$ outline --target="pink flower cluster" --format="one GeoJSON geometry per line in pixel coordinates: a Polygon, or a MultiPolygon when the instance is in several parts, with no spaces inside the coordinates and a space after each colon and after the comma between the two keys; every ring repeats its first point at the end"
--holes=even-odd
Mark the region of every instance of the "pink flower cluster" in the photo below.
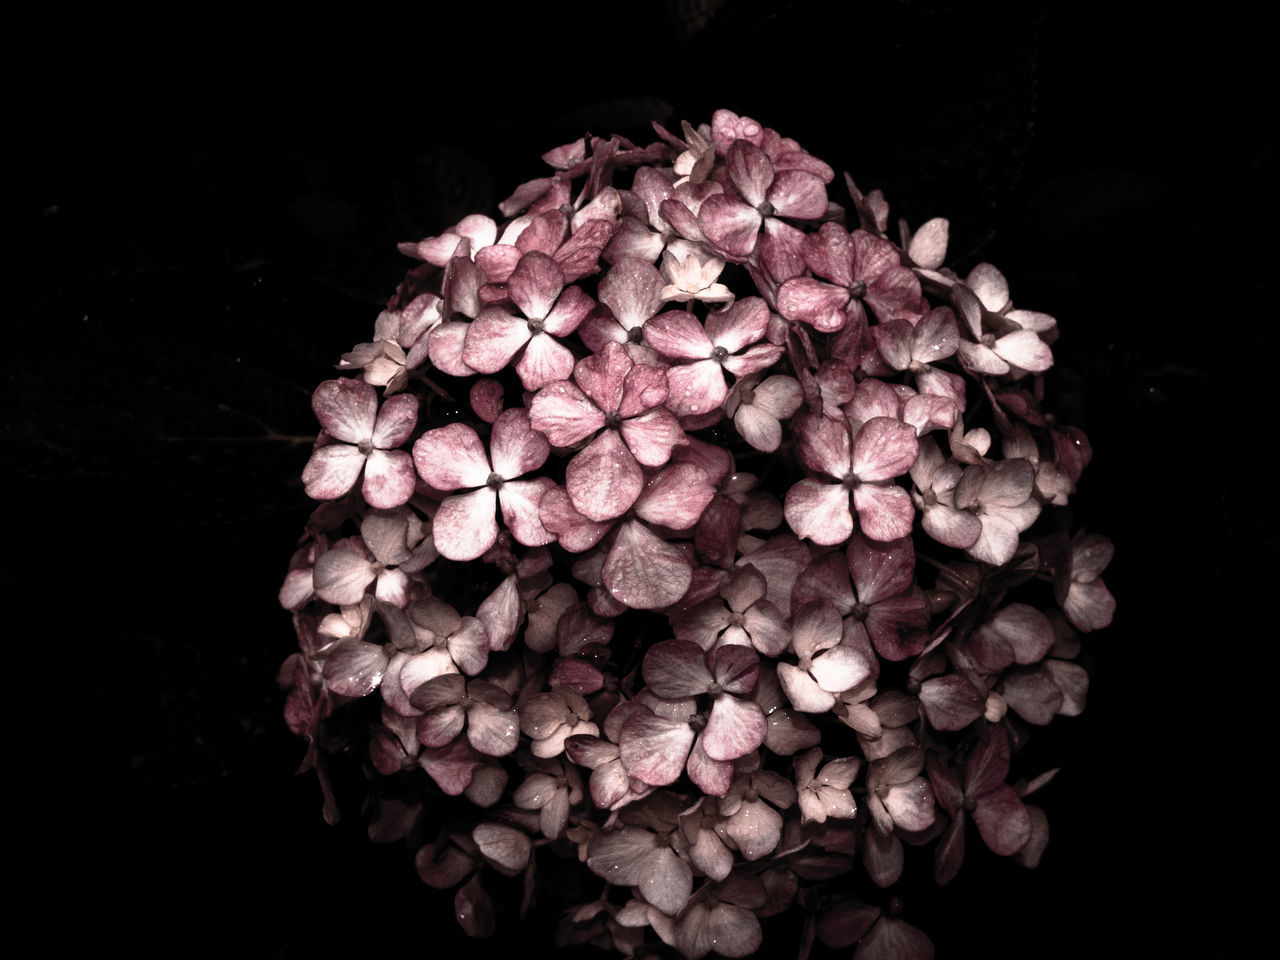
{"type": "Polygon", "coordinates": [[[325,771],[354,743],[375,783],[375,837],[425,839],[416,860],[425,883],[455,892],[456,915],[468,933],[484,937],[514,904],[494,903],[487,877],[522,876],[531,892],[567,866],[584,872],[596,899],[566,905],[562,943],[595,943],[630,956],[659,939],[688,958],[749,955],[762,945],[761,917],[807,909],[817,937],[835,948],[857,944],[856,960],[931,957],[933,947],[888,898],[904,867],[904,845],[931,845],[939,884],[955,876],[974,833],[989,850],[1034,867],[1049,837],[1045,814],[1025,801],[1050,775],[1011,780],[1012,756],[1032,727],[1081,712],[1089,677],[1075,661],[1082,633],[1108,625],[1115,603],[1100,577],[1113,552],[1105,537],[1069,530],[1066,506],[1092,453],[1083,434],[1041,414],[1042,374],[1053,364],[1054,318],[1013,306],[1004,276],[985,262],[961,276],[947,267],[948,222],[938,218],[890,239],[886,201],[846,180],[849,208],[833,202],[833,169],[772,129],[722,109],[708,124],[640,146],[621,138],[580,140],[545,154],[550,173],[520,186],[500,207],[501,221],[479,214],[401,250],[418,261],[376,321],[373,341],[357,345],[313,397],[322,432],[302,475],[316,508],[280,592],[302,647],[281,669],[290,727],[310,742],[306,765],[320,772],[329,819],[337,816],[325,771]],[[864,899],[805,893],[849,872],[864,877],[864,899]]]}

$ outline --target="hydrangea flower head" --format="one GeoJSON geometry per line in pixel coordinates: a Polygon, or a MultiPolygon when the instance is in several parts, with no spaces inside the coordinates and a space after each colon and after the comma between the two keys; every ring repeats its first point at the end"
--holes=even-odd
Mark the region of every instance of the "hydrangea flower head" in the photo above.
{"type": "Polygon", "coordinates": [[[321,773],[327,819],[338,816],[326,770],[355,757],[371,779],[372,837],[415,842],[419,876],[453,896],[453,913],[468,935],[485,937],[536,902],[563,910],[557,943],[592,943],[631,957],[667,947],[689,959],[748,956],[767,944],[762,918],[794,910],[822,942],[860,957],[931,957],[927,933],[900,918],[904,844],[933,846],[935,881],[952,883],[968,853],[1036,866],[1048,840],[1047,813],[1022,798],[1051,775],[1023,769],[1018,751],[1034,728],[1081,713],[1088,687],[1079,638],[1109,625],[1116,601],[1102,579],[1114,547],[1101,533],[1073,529],[1068,505],[1093,454],[1085,436],[1041,411],[1059,325],[1051,315],[1013,306],[1010,281],[991,263],[959,272],[947,262],[950,224],[941,216],[887,238],[888,203],[766,125],[723,109],[645,144],[588,136],[545,152],[546,174],[517,186],[502,204],[399,247],[414,263],[400,288],[312,397],[321,432],[302,474],[306,493],[319,502],[279,591],[301,647],[280,670],[287,724],[309,742],[304,767],[321,773]],[[524,898],[509,902],[510,877],[522,877],[524,898]]]}

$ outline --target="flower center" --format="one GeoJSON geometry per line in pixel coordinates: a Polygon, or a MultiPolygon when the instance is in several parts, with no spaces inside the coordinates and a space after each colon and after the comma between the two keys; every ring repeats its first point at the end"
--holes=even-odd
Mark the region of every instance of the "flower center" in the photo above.
{"type": "Polygon", "coordinates": [[[760,203],[757,208],[762,217],[769,217],[773,216],[775,212],[775,207],[767,200],[760,203]]]}
{"type": "Polygon", "coordinates": [[[371,439],[359,441],[357,448],[361,454],[367,457],[372,452],[373,448],[371,439]]]}
{"type": "Polygon", "coordinates": [[[860,622],[865,621],[869,613],[869,608],[867,604],[859,602],[854,605],[850,615],[856,620],[860,622]]]}
{"type": "Polygon", "coordinates": [[[861,298],[865,296],[867,288],[865,282],[861,280],[855,280],[848,288],[852,297],[857,298],[861,298]]]}
{"type": "Polygon", "coordinates": [[[619,414],[615,411],[605,415],[605,427],[611,429],[616,429],[620,426],[621,418],[619,414]]]}
{"type": "Polygon", "coordinates": [[[496,491],[503,485],[504,479],[500,473],[492,472],[487,479],[486,486],[496,491]]]}
{"type": "Polygon", "coordinates": [[[712,354],[712,358],[721,363],[725,361],[729,355],[728,349],[723,346],[717,345],[713,348],[712,354]]]}
{"type": "Polygon", "coordinates": [[[642,342],[643,338],[643,326],[636,326],[628,330],[627,335],[628,342],[638,344],[642,342]]]}
{"type": "Polygon", "coordinates": [[[527,323],[528,330],[535,335],[542,333],[545,325],[545,321],[540,319],[529,319],[527,323]]]}

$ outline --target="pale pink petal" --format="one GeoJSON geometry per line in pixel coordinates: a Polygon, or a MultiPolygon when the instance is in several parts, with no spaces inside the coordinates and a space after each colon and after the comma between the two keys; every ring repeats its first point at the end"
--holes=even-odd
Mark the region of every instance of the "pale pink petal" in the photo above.
{"type": "MultiPolygon", "coordinates": [[[[754,251],[763,219],[755,207],[726,194],[716,194],[704,200],[697,215],[697,223],[706,239],[721,253],[733,260],[745,260],[754,251]]],[[[675,201],[668,201],[663,203],[663,216],[667,216],[666,207],[675,201]]]]}
{"type": "Polygon", "coordinates": [[[487,629],[482,621],[474,617],[462,617],[458,629],[449,634],[446,646],[453,661],[462,672],[470,676],[480,673],[487,664],[490,647],[490,640],[487,629]]]}
{"type": "Polygon", "coordinates": [[[902,421],[886,417],[874,417],[863,424],[853,442],[852,459],[852,470],[859,480],[864,482],[877,482],[891,479],[909,471],[919,452],[919,443],[914,429],[902,421]]]}
{"type": "Polygon", "coordinates": [[[936,217],[922,224],[911,238],[907,251],[910,258],[916,265],[928,270],[938,270],[945,260],[949,236],[949,222],[946,218],[936,217]]]}
{"type": "Polygon", "coordinates": [[[734,760],[756,750],[763,742],[767,728],[767,719],[757,703],[726,694],[716,696],[702,739],[703,748],[710,759],[722,761],[734,760]]]}
{"type": "Polygon", "coordinates": [[[467,494],[450,496],[441,503],[433,522],[433,534],[436,548],[442,556],[458,561],[473,560],[484,554],[497,541],[498,525],[496,520],[497,496],[493,489],[482,487],[467,494]]]}
{"type": "Polygon", "coordinates": [[[777,667],[778,680],[789,701],[799,710],[806,713],[823,713],[831,709],[836,704],[836,697],[822,688],[807,672],[787,663],[779,663],[777,667]]]}
{"type": "Polygon", "coordinates": [[[408,502],[414,491],[417,478],[412,458],[407,450],[382,450],[374,449],[368,459],[362,487],[362,494],[369,505],[377,509],[391,509],[408,502]]]}
{"type": "Polygon", "coordinates": [[[840,484],[826,484],[807,478],[799,481],[788,490],[784,504],[784,515],[789,525],[799,538],[807,538],[820,545],[836,545],[847,539],[853,531],[853,518],[851,513],[849,492],[840,484]]]}
{"type": "Polygon", "coordinates": [[[733,763],[729,761],[720,761],[712,759],[706,754],[703,744],[705,732],[696,739],[688,759],[687,766],[689,777],[702,792],[711,797],[721,797],[726,795],[732,783],[733,775],[733,763]]]}
{"type": "Polygon", "coordinates": [[[835,694],[851,689],[871,675],[871,667],[862,654],[847,646],[834,646],[813,660],[810,672],[816,682],[825,690],[835,694]]]}
{"type": "Polygon", "coordinates": [[[513,709],[502,709],[486,703],[475,702],[467,712],[467,739],[478,752],[490,756],[504,756],[514,751],[518,745],[520,730],[518,713],[513,709]]]}
{"type": "Polygon", "coordinates": [[[493,470],[505,479],[510,480],[537,469],[545,463],[550,453],[550,446],[545,436],[532,428],[528,411],[522,408],[513,408],[502,413],[494,422],[490,442],[493,470]]]}
{"type": "Polygon", "coordinates": [[[354,444],[371,441],[373,434],[378,405],[377,392],[373,386],[362,380],[343,378],[322,382],[313,394],[312,408],[325,431],[338,440],[354,444]]]}
{"type": "Polygon", "coordinates": [[[369,694],[381,684],[388,662],[388,657],[381,646],[351,638],[339,641],[325,652],[323,670],[326,686],[337,695],[357,698],[369,694]]]}
{"type": "Polygon", "coordinates": [[[410,394],[400,394],[389,399],[384,403],[377,416],[371,438],[374,448],[389,449],[397,447],[406,442],[417,424],[418,406],[418,398],[410,394]]]}
{"type": "Polygon", "coordinates": [[[515,367],[525,389],[529,391],[535,391],[552,382],[565,379],[572,374],[574,363],[573,354],[553,337],[546,333],[539,333],[531,338],[524,352],[515,367]]]}
{"type": "Polygon", "coordinates": [[[528,836],[515,828],[504,824],[487,822],[478,824],[472,831],[472,837],[479,852],[491,866],[508,876],[517,876],[525,869],[532,852],[532,846],[528,836]]]}
{"type": "Polygon", "coordinates": [[[711,356],[714,346],[702,324],[694,314],[682,310],[665,312],[653,318],[644,325],[644,340],[651,347],[668,358],[700,360],[711,356]]]}
{"type": "MultiPolygon", "coordinates": [[[[684,442],[684,433],[676,417],[666,409],[656,409],[630,419],[623,420],[619,427],[622,437],[637,462],[648,467],[661,467],[669,461],[674,447],[684,442]]],[[[665,400],[667,392],[666,374],[661,372],[663,400],[665,400]]]]}
{"type": "Polygon", "coordinates": [[[722,405],[729,392],[721,365],[718,361],[708,359],[669,368],[667,374],[669,389],[667,407],[677,416],[698,416],[715,410],[722,405]]]}
{"type": "Polygon", "coordinates": [[[417,726],[417,737],[424,746],[432,748],[444,747],[453,741],[463,730],[466,720],[467,713],[457,702],[428,709],[419,720],[417,726]]]}
{"type": "Polygon", "coordinates": [[[360,603],[368,587],[376,578],[376,570],[370,561],[356,553],[343,549],[334,549],[328,551],[317,560],[313,577],[315,592],[324,601],[340,605],[360,603]]]}
{"type": "Polygon", "coordinates": [[[541,519],[541,499],[556,486],[550,478],[540,477],[528,480],[508,481],[501,486],[498,496],[503,521],[518,542],[527,546],[542,546],[556,541],[556,535],[545,528],[541,519]]]}
{"type": "Polygon", "coordinates": [[[533,335],[526,321],[510,314],[502,307],[493,306],[483,309],[479,316],[466,330],[462,359],[472,369],[481,373],[492,374],[502,370],[533,335]]]}
{"type": "Polygon", "coordinates": [[[714,488],[701,468],[689,463],[673,463],[651,480],[635,503],[636,515],[649,522],[679,530],[686,530],[693,527],[715,495],[714,488]]]}
{"type": "Polygon", "coordinates": [[[531,251],[525,254],[507,281],[509,297],[520,309],[527,319],[542,319],[547,316],[564,286],[564,273],[555,260],[543,253],[531,251]]]}
{"type": "Polygon", "coordinates": [[[1052,350],[1035,332],[1028,330],[1019,330],[1001,337],[995,343],[993,349],[1001,359],[1030,372],[1042,372],[1048,370],[1053,364],[1052,350]]]}
{"type": "Polygon", "coordinates": [[[366,461],[366,455],[355,446],[345,443],[336,443],[316,448],[304,468],[302,477],[308,497],[319,500],[332,500],[342,497],[354,486],[366,461]]]}
{"type": "Polygon", "coordinates": [[[413,449],[414,466],[424,482],[438,490],[445,491],[484,486],[492,471],[483,443],[473,429],[465,424],[455,423],[439,428],[426,431],[415,443],[413,449]]]}

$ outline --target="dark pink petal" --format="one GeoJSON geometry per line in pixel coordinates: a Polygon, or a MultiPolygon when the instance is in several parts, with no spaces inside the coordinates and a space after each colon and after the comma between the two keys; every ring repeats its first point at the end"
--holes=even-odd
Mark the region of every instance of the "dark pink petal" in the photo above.
{"type": "Polygon", "coordinates": [[[574,332],[581,323],[592,311],[596,306],[595,302],[578,286],[571,286],[566,288],[545,320],[545,332],[556,337],[564,337],[574,332]]]}
{"type": "Polygon", "coordinates": [[[352,488],[359,477],[367,458],[357,447],[347,443],[335,443],[316,448],[304,468],[302,477],[308,497],[319,500],[333,500],[342,497],[352,488]]]}
{"type": "Polygon", "coordinates": [[[1031,820],[1024,805],[1011,786],[1005,784],[981,796],[972,814],[983,840],[992,851],[1003,856],[1012,855],[1025,846],[1031,835],[1031,820]]]}
{"type": "Polygon", "coordinates": [[[633,609],[658,609],[676,602],[684,596],[692,579],[692,570],[682,550],[674,545],[660,539],[639,522],[633,520],[622,524],[602,570],[603,585],[615,599],[633,609]]]}
{"type": "Polygon", "coordinates": [[[448,746],[437,749],[423,749],[419,755],[419,764],[432,778],[442,791],[451,796],[460,796],[470,784],[477,767],[483,765],[483,759],[463,738],[459,738],[448,746]]]}
{"type": "Polygon", "coordinates": [[[984,713],[987,696],[961,675],[952,674],[947,676],[930,678],[921,684],[919,695],[927,720],[935,729],[950,731],[963,730],[984,713]]]}
{"type": "Polygon", "coordinates": [[[417,734],[420,743],[427,747],[434,748],[444,747],[451,743],[463,730],[466,721],[467,713],[459,704],[453,703],[429,709],[418,721],[417,734]]]}
{"type": "Polygon", "coordinates": [[[828,284],[816,279],[805,277],[795,277],[782,284],[777,295],[777,310],[785,319],[807,323],[824,334],[842,329],[846,322],[845,308],[850,298],[848,288],[828,284]]]}
{"type": "Polygon", "coordinates": [[[633,366],[633,361],[620,343],[610,341],[598,352],[578,362],[574,372],[574,378],[583,393],[599,410],[611,412],[619,410],[622,402],[625,381],[633,366]]]}
{"type": "Polygon", "coordinates": [[[456,422],[441,428],[426,431],[415,443],[413,449],[414,464],[420,477],[429,485],[440,491],[447,491],[484,486],[492,470],[483,443],[473,428],[456,422]]]}
{"type": "MultiPolygon", "coordinates": [[[[715,249],[730,259],[741,261],[747,259],[754,250],[763,220],[760,214],[754,207],[726,194],[718,194],[707,198],[700,207],[696,221],[702,232],[715,249]]],[[[667,203],[674,203],[674,200],[663,204],[665,217],[667,203]]]]}
{"type": "Polygon", "coordinates": [[[766,194],[775,178],[774,168],[768,156],[756,145],[746,140],[734,140],[729,147],[726,156],[726,169],[731,181],[746,202],[753,206],[759,206],[766,198],[766,194]]]}
{"type": "Polygon", "coordinates": [[[799,481],[788,490],[784,504],[784,515],[788,524],[798,537],[807,538],[820,545],[835,545],[846,541],[853,531],[853,518],[850,508],[850,498],[848,490],[840,484],[826,484],[807,478],[799,481]]]}
{"type": "Polygon", "coordinates": [[[647,344],[665,356],[674,359],[703,359],[711,356],[714,346],[703,327],[694,314],[684,311],[669,311],[653,318],[644,325],[644,339],[647,344]]]}
{"type": "Polygon", "coordinates": [[[527,319],[545,319],[565,285],[564,274],[560,266],[551,257],[539,252],[527,252],[508,279],[508,294],[513,302],[518,306],[527,319]]]}
{"type": "Polygon", "coordinates": [[[361,493],[369,505],[377,509],[391,509],[408,502],[414,491],[417,478],[411,456],[408,451],[374,449],[368,459],[361,493]]]}
{"type": "Polygon", "coordinates": [[[649,522],[678,530],[687,530],[695,525],[714,496],[714,489],[701,468],[689,463],[673,463],[651,480],[635,503],[636,515],[649,522]]]}
{"type": "Polygon", "coordinates": [[[914,509],[910,496],[904,488],[893,485],[883,485],[868,483],[854,487],[852,498],[858,517],[861,530],[869,539],[884,542],[897,540],[910,535],[914,516],[914,509]]]}
{"type": "Polygon", "coordinates": [[[637,364],[628,371],[625,377],[622,398],[617,408],[618,416],[625,418],[633,418],[654,410],[665,402],[669,390],[664,368],[648,364],[637,364]]]}
{"type": "Polygon", "coordinates": [[[847,552],[848,567],[860,602],[871,605],[909,590],[914,581],[915,559],[914,547],[910,538],[884,543],[873,542],[859,535],[851,542],[847,552]]]}
{"type": "Polygon", "coordinates": [[[578,228],[555,252],[554,257],[562,269],[565,283],[569,284],[598,271],[601,254],[615,232],[617,222],[594,218],[578,228]]]}
{"type": "Polygon", "coordinates": [[[764,231],[759,244],[760,259],[773,283],[781,284],[804,273],[803,242],[806,235],[803,231],[770,216],[764,223],[764,231]]]}
{"type": "Polygon", "coordinates": [[[853,442],[852,465],[854,473],[861,482],[874,482],[888,480],[908,472],[919,452],[919,443],[914,429],[902,421],[886,417],[874,417],[863,424],[853,442]]]}
{"type": "Polygon", "coordinates": [[[1029,723],[1042,726],[1049,724],[1065,702],[1063,692],[1055,682],[1052,674],[1043,664],[1034,668],[1009,670],[1004,676],[1001,685],[1001,693],[1010,708],[1029,723]]]}
{"type": "Polygon", "coordinates": [[[703,736],[703,748],[711,759],[719,761],[734,760],[756,750],[763,742],[767,728],[767,719],[757,703],[726,694],[716,697],[703,736]]]}
{"type": "Polygon", "coordinates": [[[620,746],[620,757],[630,775],[652,786],[663,786],[674,782],[682,773],[695,736],[694,732],[687,722],[658,717],[648,710],[642,709],[634,712],[623,725],[620,746]]]}
{"type": "Polygon", "coordinates": [[[877,654],[883,659],[895,662],[919,655],[931,639],[928,632],[929,614],[928,604],[922,595],[901,595],[878,602],[872,607],[864,625],[877,654]]]}
{"type": "MultiPolygon", "coordinates": [[[[622,421],[619,428],[623,439],[637,462],[648,467],[661,467],[670,460],[673,448],[684,442],[685,435],[676,417],[667,410],[660,408],[622,421]]],[[[663,397],[665,401],[667,389],[666,374],[661,372],[663,397]]],[[[643,369],[657,370],[656,368],[648,367],[643,369]]]]}
{"type": "Polygon", "coordinates": [[[374,387],[362,380],[342,378],[325,382],[319,385],[313,395],[312,408],[325,431],[338,440],[355,444],[370,441],[373,434],[378,405],[377,393],[374,387]]]}
{"type": "Polygon", "coordinates": [[[920,930],[901,920],[890,916],[882,916],[869,933],[859,944],[853,955],[853,960],[934,960],[934,947],[928,936],[920,930]]]}
{"type": "Polygon", "coordinates": [[[449,559],[462,561],[476,559],[485,553],[496,542],[498,531],[496,518],[497,494],[486,486],[466,494],[450,496],[441,503],[433,522],[434,542],[439,553],[449,559]]]}
{"type": "Polygon", "coordinates": [[[573,383],[566,380],[551,383],[539,390],[530,403],[529,411],[531,426],[545,435],[553,446],[570,446],[591,435],[605,425],[605,414],[573,383]]]}
{"type": "Polygon", "coordinates": [[[727,694],[748,695],[754,690],[759,676],[759,657],[752,648],[738,645],[720,646],[711,653],[708,659],[711,667],[714,683],[727,694]]]}
{"type": "Polygon", "coordinates": [[[566,488],[575,508],[584,516],[595,521],[606,521],[622,515],[634,504],[644,487],[643,473],[616,430],[604,430],[583,450],[572,459],[566,469],[566,488]]]}

